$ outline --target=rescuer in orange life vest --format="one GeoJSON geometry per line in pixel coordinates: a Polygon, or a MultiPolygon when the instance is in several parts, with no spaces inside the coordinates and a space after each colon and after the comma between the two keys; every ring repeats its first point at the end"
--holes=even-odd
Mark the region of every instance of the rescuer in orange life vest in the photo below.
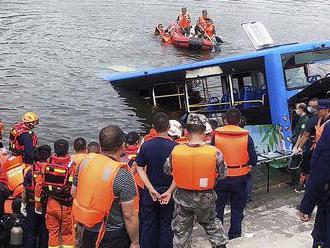
{"type": "Polygon", "coordinates": [[[212,20],[208,18],[207,20],[206,18],[206,26],[204,30],[205,30],[205,38],[213,40],[212,39],[215,34],[216,34],[215,29],[215,27],[212,20]]]}
{"type": "Polygon", "coordinates": [[[228,176],[224,179],[218,180],[216,187],[216,191],[218,196],[217,205],[217,217],[223,222],[225,205],[230,199],[231,211],[231,223],[228,235],[229,239],[233,239],[241,236],[241,224],[244,216],[243,214],[247,199],[247,182],[249,178],[250,166],[255,166],[257,162],[257,157],[252,138],[249,135],[249,131],[239,127],[241,119],[241,112],[236,109],[229,109],[225,115],[225,126],[217,128],[215,131],[215,138],[213,143],[221,152],[223,154],[225,163],[228,168],[228,176]]]}
{"type": "Polygon", "coordinates": [[[177,18],[177,23],[179,26],[183,31],[184,35],[188,36],[190,35],[191,25],[191,19],[189,13],[187,12],[187,8],[182,8],[180,13],[177,18]]]}
{"type": "Polygon", "coordinates": [[[74,234],[72,216],[72,203],[73,199],[70,193],[74,175],[75,173],[75,165],[68,153],[69,147],[68,140],[60,139],[54,143],[54,149],[55,155],[51,156],[50,161],[44,168],[42,172],[41,171],[42,189],[40,186],[39,177],[36,184],[35,195],[36,212],[41,212],[41,202],[42,194],[45,193],[48,195],[46,215],[46,225],[49,232],[49,247],[58,247],[62,246],[67,248],[74,247],[74,234]],[[41,188],[43,192],[40,192],[41,188]]]}
{"type": "Polygon", "coordinates": [[[37,179],[48,164],[48,160],[51,155],[51,147],[47,145],[43,145],[34,149],[34,163],[25,175],[23,184],[24,190],[22,196],[21,212],[26,218],[25,226],[26,226],[24,234],[26,238],[25,242],[24,247],[29,248],[35,248],[38,242],[39,247],[48,247],[48,232],[46,228],[45,219],[45,203],[42,210],[42,214],[35,212],[35,191],[37,179]]]}
{"type": "Polygon", "coordinates": [[[9,142],[9,149],[13,155],[18,156],[22,156],[24,163],[29,164],[33,164],[33,151],[37,144],[38,139],[36,134],[31,130],[39,123],[39,119],[37,115],[33,112],[26,112],[22,117],[22,122],[17,123],[12,127],[10,131],[9,142]]]}
{"type": "Polygon", "coordinates": [[[199,37],[203,37],[202,36],[206,27],[206,20],[208,19],[208,15],[207,10],[202,10],[202,14],[198,19],[195,26],[195,32],[199,37]]]}
{"type": "Polygon", "coordinates": [[[74,146],[75,154],[73,154],[72,153],[71,158],[75,163],[76,167],[78,167],[81,163],[83,160],[87,158],[87,143],[85,139],[81,137],[74,139],[74,146]]]}
{"type": "Polygon", "coordinates": [[[135,248],[139,247],[139,233],[137,208],[137,191],[133,176],[126,164],[119,161],[124,149],[125,134],[118,126],[109,126],[102,129],[99,134],[99,141],[101,148],[101,154],[94,154],[90,156],[80,165],[78,174],[76,174],[71,192],[74,198],[73,209],[73,216],[75,221],[83,227],[81,243],[83,248],[102,247],[131,248],[135,248]]]}
{"type": "Polygon", "coordinates": [[[192,242],[191,238],[195,218],[204,229],[208,237],[212,247],[225,248],[228,240],[220,220],[216,216],[216,209],[215,204],[217,197],[214,187],[217,179],[226,177],[226,168],[224,164],[223,158],[219,150],[213,146],[209,145],[205,142],[207,120],[205,116],[198,114],[190,114],[187,119],[187,123],[186,127],[188,140],[187,144],[182,144],[175,147],[172,152],[170,157],[164,165],[164,170],[168,175],[172,175],[176,188],[173,196],[175,204],[175,212],[172,223],[172,227],[174,232],[173,247],[191,247],[192,242]]]}

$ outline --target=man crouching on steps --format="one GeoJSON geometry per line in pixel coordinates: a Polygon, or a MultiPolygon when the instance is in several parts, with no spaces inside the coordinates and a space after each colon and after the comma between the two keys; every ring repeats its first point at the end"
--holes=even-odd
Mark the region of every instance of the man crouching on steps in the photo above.
{"type": "Polygon", "coordinates": [[[205,143],[206,117],[199,114],[190,114],[187,119],[188,143],[176,146],[164,166],[165,173],[173,175],[173,179],[177,187],[174,194],[175,208],[173,216],[172,227],[174,233],[173,248],[186,248],[191,247],[192,240],[191,238],[195,217],[199,224],[203,227],[208,237],[212,247],[225,248],[228,241],[227,237],[224,232],[223,227],[219,219],[216,218],[216,206],[215,204],[217,197],[214,187],[217,177],[221,178],[226,176],[226,168],[224,164],[223,157],[218,149],[205,143]]]}

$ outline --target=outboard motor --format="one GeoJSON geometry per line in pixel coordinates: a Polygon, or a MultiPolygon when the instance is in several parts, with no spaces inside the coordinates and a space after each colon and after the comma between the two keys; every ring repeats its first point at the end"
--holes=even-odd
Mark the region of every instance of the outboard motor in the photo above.
{"type": "Polygon", "coordinates": [[[23,230],[21,226],[19,226],[20,221],[18,218],[15,223],[14,227],[12,227],[10,234],[10,248],[21,248],[23,245],[23,230]]]}
{"type": "Polygon", "coordinates": [[[203,39],[199,38],[191,38],[188,42],[190,48],[196,50],[201,50],[203,46],[203,39]]]}

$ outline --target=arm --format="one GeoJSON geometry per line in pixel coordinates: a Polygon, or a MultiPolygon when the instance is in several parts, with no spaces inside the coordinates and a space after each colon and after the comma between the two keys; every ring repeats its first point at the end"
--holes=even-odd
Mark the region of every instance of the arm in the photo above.
{"type": "Polygon", "coordinates": [[[143,167],[137,166],[137,170],[139,174],[140,177],[149,191],[149,192],[151,196],[154,201],[157,201],[161,199],[161,195],[155,190],[153,186],[149,180],[149,179],[143,167]]]}
{"type": "Polygon", "coordinates": [[[121,202],[122,209],[126,227],[128,233],[131,241],[132,245],[136,245],[135,246],[139,244],[139,225],[137,216],[135,211],[134,204],[134,200],[130,200],[132,201],[125,202],[121,202]]]}
{"type": "Polygon", "coordinates": [[[256,151],[254,145],[253,139],[249,136],[248,139],[248,147],[249,161],[249,165],[251,166],[255,166],[257,163],[257,156],[256,151]]]}
{"type": "Polygon", "coordinates": [[[302,148],[305,144],[309,138],[310,134],[309,132],[305,131],[304,132],[304,133],[298,137],[298,139],[293,149],[293,152],[299,153],[297,152],[302,151],[302,148]]]}

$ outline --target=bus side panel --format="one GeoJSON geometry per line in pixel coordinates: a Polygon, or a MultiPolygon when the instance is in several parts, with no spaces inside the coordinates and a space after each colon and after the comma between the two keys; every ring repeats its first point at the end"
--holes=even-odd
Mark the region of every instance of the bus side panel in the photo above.
{"type": "Polygon", "coordinates": [[[286,92],[286,88],[285,79],[283,73],[282,63],[280,54],[273,53],[265,56],[266,77],[267,77],[268,90],[270,107],[272,123],[274,125],[280,125],[282,128],[282,132],[284,137],[285,145],[287,150],[291,149],[291,125],[286,92]]]}

